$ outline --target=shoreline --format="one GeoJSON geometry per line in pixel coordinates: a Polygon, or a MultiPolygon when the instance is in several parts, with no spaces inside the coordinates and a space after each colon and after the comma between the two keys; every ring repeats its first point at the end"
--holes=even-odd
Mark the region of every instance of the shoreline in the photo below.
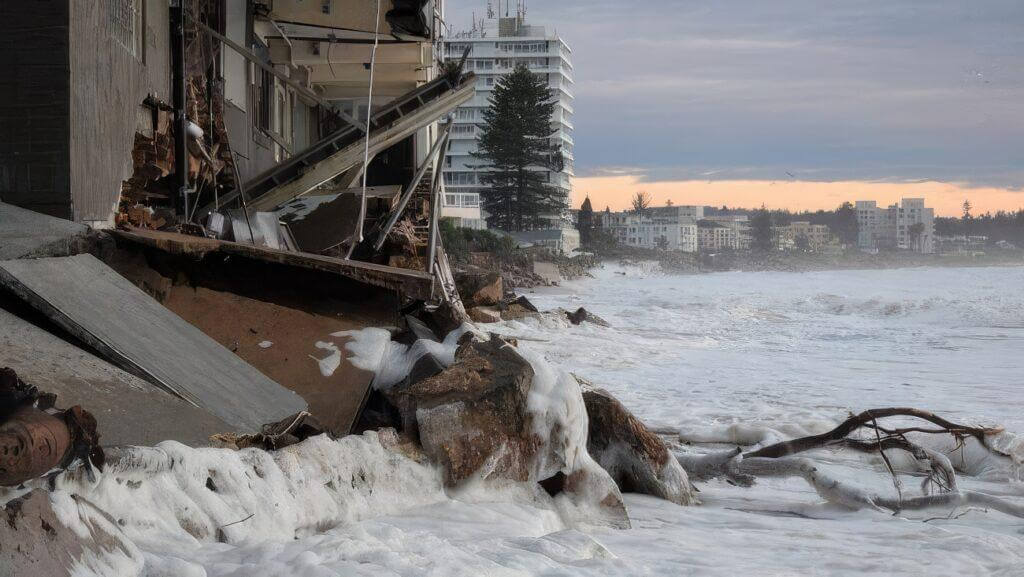
{"type": "Polygon", "coordinates": [[[1024,266],[1024,252],[1007,255],[971,257],[961,256],[922,255],[849,253],[841,255],[823,255],[811,253],[802,255],[780,254],[755,255],[748,253],[722,253],[715,255],[702,256],[686,254],[664,253],[658,254],[606,256],[599,259],[598,264],[612,262],[625,265],[633,265],[646,262],[657,262],[665,274],[700,274],[722,272],[808,272],[854,270],[880,270],[926,268],[964,268],[1019,267],[1024,266]]]}

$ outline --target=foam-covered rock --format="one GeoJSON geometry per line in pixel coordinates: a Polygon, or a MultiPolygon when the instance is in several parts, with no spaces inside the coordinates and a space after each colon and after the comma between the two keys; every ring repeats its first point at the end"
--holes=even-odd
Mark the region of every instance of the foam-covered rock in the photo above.
{"type": "Polygon", "coordinates": [[[446,486],[455,486],[472,479],[537,483],[543,481],[561,509],[570,517],[622,527],[629,525],[619,490],[608,474],[586,452],[587,420],[580,389],[570,376],[557,374],[540,358],[530,359],[502,338],[492,334],[487,340],[467,339],[455,353],[455,362],[442,373],[415,383],[398,384],[384,392],[403,415],[403,422],[413,423],[425,454],[444,469],[446,486]]]}
{"type": "Polygon", "coordinates": [[[59,515],[58,511],[77,507],[81,504],[65,494],[54,498],[67,502],[55,512],[50,493],[38,488],[7,503],[3,509],[3,520],[0,524],[0,576],[70,576],[90,572],[94,574],[134,574],[143,566],[142,554],[109,519],[99,515],[85,522],[74,516],[59,515]]]}
{"type": "Polygon", "coordinates": [[[587,447],[590,454],[614,479],[621,491],[643,493],[663,498],[681,505],[688,505],[696,502],[694,492],[686,473],[661,439],[649,429],[616,399],[603,389],[583,386],[583,397],[589,420],[589,433],[587,447]]]}

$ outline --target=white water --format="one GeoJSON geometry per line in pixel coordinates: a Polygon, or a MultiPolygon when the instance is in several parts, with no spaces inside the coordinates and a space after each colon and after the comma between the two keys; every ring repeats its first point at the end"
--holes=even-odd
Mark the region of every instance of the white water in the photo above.
{"type": "MultiPolygon", "coordinates": [[[[544,499],[519,489],[470,486],[461,491],[442,491],[438,471],[381,450],[372,436],[332,442],[323,439],[270,455],[254,452],[191,451],[172,444],[167,448],[182,465],[139,487],[105,477],[91,498],[107,510],[131,509],[125,530],[139,548],[121,567],[137,567],[144,558],[143,575],[325,576],[330,575],[929,575],[1024,575],[1024,521],[993,512],[971,511],[956,519],[922,522],[949,512],[937,510],[896,517],[872,511],[851,512],[826,504],[800,480],[764,480],[748,489],[716,481],[699,484],[702,506],[683,507],[645,496],[626,495],[633,528],[625,531],[573,525],[544,499]],[[227,528],[244,539],[231,545],[198,540],[181,530],[174,517],[192,519],[193,533],[245,518],[247,510],[258,516],[227,528]],[[203,484],[214,474],[242,484],[212,493],[203,484]],[[326,473],[343,482],[330,491],[309,484],[326,473]],[[382,485],[356,484],[356,471],[365,471],[382,485]],[[273,474],[254,479],[250,460],[273,474]]],[[[703,451],[727,446],[725,442],[757,443],[827,429],[851,411],[903,404],[933,410],[955,419],[1005,425],[1011,431],[1024,432],[1024,268],[952,269],[809,273],[734,273],[694,276],[664,276],[631,268],[625,277],[609,268],[565,291],[528,295],[541,308],[586,306],[613,326],[573,325],[553,317],[481,327],[520,337],[520,346],[611,391],[639,416],[695,442],[682,450],[703,451]]],[[[834,453],[814,454],[833,475],[881,492],[894,490],[880,460],[834,453]]],[[[982,476],[963,478],[961,486],[1023,500],[1024,489],[1008,465],[971,452],[966,466],[982,476]]],[[[367,339],[366,350],[346,350],[365,361],[377,348],[367,339]]],[[[916,480],[908,478],[904,491],[917,493],[916,480]]]]}
{"type": "MultiPolygon", "coordinates": [[[[596,279],[570,284],[570,288],[527,295],[540,309],[585,307],[611,323],[612,329],[588,324],[575,326],[556,318],[507,323],[497,330],[521,338],[521,345],[540,351],[551,361],[608,389],[649,424],[680,432],[681,440],[698,443],[683,450],[701,451],[729,446],[712,442],[755,444],[827,430],[851,412],[886,406],[914,406],[970,423],[1001,425],[1016,433],[1024,429],[1024,268],[917,269],[799,273],[729,273],[669,277],[651,269],[609,267],[595,272],[596,279]]],[[[717,482],[700,485],[703,506],[684,509],[646,497],[626,497],[635,530],[601,533],[596,537],[615,555],[653,573],[792,575],[799,574],[1024,575],[1024,522],[998,513],[973,511],[956,520],[921,521],[949,513],[937,510],[895,517],[867,511],[853,513],[828,506],[801,480],[765,480],[748,489],[717,482]]],[[[1024,490],[1011,463],[971,451],[949,457],[978,476],[962,479],[962,487],[1024,499],[1024,490]]],[[[817,454],[832,473],[881,492],[895,492],[880,460],[835,453],[817,454]]],[[[1008,434],[1005,441],[1019,457],[1024,454],[1020,441],[1008,434]]],[[[918,495],[917,481],[908,477],[903,491],[918,495]]]]}

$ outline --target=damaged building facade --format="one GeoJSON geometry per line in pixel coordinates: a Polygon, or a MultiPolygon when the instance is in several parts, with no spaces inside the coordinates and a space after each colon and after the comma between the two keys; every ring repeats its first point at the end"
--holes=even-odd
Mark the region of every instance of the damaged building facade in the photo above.
{"type": "Polygon", "coordinates": [[[466,316],[437,230],[444,187],[440,171],[454,110],[473,96],[474,75],[443,56],[444,9],[442,0],[227,1],[65,0],[0,5],[1,55],[8,69],[0,115],[0,316],[4,329],[0,361],[30,382],[43,384],[63,401],[93,407],[108,443],[198,442],[225,430],[253,433],[280,419],[312,413],[323,430],[342,435],[355,429],[374,375],[341,358],[348,330],[417,324],[410,314],[435,314],[446,333],[466,316]],[[34,368],[33,358],[68,358],[67,370],[34,368]],[[81,366],[93,367],[96,378],[82,380],[81,366]]]}
{"type": "MultiPolygon", "coordinates": [[[[334,0],[321,2],[184,0],[179,8],[159,0],[125,0],[74,2],[66,0],[3,5],[0,14],[5,39],[0,54],[12,66],[5,89],[0,129],[5,145],[0,152],[0,198],[5,202],[101,228],[114,226],[125,201],[164,199],[171,206],[187,197],[192,208],[234,188],[234,167],[244,183],[347,126],[362,131],[369,115],[439,77],[442,2],[416,0],[375,2],[334,0]],[[184,160],[187,170],[178,170],[181,139],[174,138],[179,126],[189,134],[184,160]],[[375,32],[388,36],[374,44],[375,32]],[[174,175],[174,183],[160,182],[174,175]]],[[[448,112],[444,102],[423,114],[370,144],[367,186],[407,184],[440,134],[439,120],[448,112]]],[[[345,183],[361,182],[353,172],[345,183]]]]}

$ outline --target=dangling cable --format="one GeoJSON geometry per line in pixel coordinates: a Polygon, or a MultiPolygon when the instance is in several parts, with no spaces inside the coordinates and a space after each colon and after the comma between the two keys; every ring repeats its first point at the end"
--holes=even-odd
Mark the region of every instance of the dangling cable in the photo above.
{"type": "Polygon", "coordinates": [[[370,121],[372,114],[372,100],[375,64],[375,58],[378,44],[380,11],[380,0],[376,0],[376,13],[374,35],[374,41],[371,54],[369,77],[368,102],[367,104],[364,147],[364,157],[362,173],[361,202],[356,232],[352,235],[350,245],[345,258],[350,259],[357,244],[363,242],[363,227],[366,211],[366,194],[368,163],[368,153],[370,137],[370,121]]]}

